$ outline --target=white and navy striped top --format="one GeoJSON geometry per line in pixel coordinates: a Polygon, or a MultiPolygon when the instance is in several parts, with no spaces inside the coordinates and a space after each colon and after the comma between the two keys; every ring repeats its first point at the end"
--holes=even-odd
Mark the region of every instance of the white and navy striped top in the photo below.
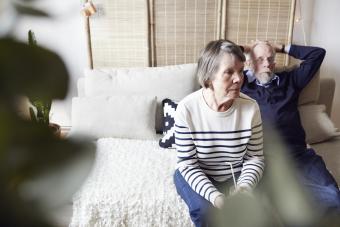
{"type": "Polygon", "coordinates": [[[236,185],[252,188],[257,184],[262,176],[264,168],[263,147],[262,125],[259,107],[254,100],[245,95],[241,94],[239,98],[235,99],[233,104],[226,112],[217,112],[211,109],[206,103],[203,97],[203,90],[201,89],[186,97],[178,104],[175,119],[175,138],[178,160],[177,167],[184,178],[192,188],[196,192],[209,201],[213,203],[216,197],[221,194],[211,182],[208,177],[210,177],[217,181],[222,182],[232,177],[230,163],[233,167],[234,174],[241,172],[236,185]]]}

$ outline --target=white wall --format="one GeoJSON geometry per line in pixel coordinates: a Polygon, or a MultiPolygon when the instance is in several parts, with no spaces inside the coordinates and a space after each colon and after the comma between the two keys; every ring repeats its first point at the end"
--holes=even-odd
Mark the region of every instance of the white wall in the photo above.
{"type": "Polygon", "coordinates": [[[38,44],[54,51],[62,57],[68,69],[70,76],[70,84],[68,96],[64,101],[54,101],[52,106],[51,115],[51,121],[59,124],[63,126],[70,126],[71,98],[76,95],[76,80],[83,74],[83,70],[87,65],[87,55],[85,34],[84,27],[84,20],[81,11],[82,1],[76,0],[40,0],[35,3],[39,8],[43,9],[53,17],[51,18],[45,19],[33,17],[24,17],[17,21],[14,32],[14,35],[21,40],[27,41],[27,32],[30,28],[34,31],[38,44]]]}
{"type": "Polygon", "coordinates": [[[295,20],[296,19],[301,19],[300,21],[296,21],[294,22],[293,31],[293,43],[301,45],[310,44],[310,37],[312,26],[313,15],[315,0],[296,0],[295,20]]]}
{"type": "MultiPolygon", "coordinates": [[[[338,128],[340,127],[340,66],[339,62],[340,58],[340,30],[336,28],[338,18],[338,14],[340,11],[340,0],[297,0],[297,4],[301,2],[301,16],[303,20],[294,24],[293,43],[298,44],[305,44],[304,39],[307,45],[318,46],[325,48],[327,53],[320,70],[322,77],[329,77],[334,78],[337,84],[331,117],[333,121],[338,128]],[[305,31],[305,40],[303,33],[303,27],[305,31]]],[[[297,6],[296,17],[299,17],[299,7],[297,6]]]]}
{"type": "MultiPolygon", "coordinates": [[[[321,68],[321,73],[322,77],[330,77],[335,79],[336,83],[336,88],[335,95],[331,117],[336,126],[340,128],[340,31],[338,23],[340,10],[340,0],[315,0],[313,15],[314,15],[312,19],[311,24],[310,43],[311,45],[320,46],[326,49],[327,53],[321,68]]],[[[305,3],[309,0],[304,0],[305,3]]]]}

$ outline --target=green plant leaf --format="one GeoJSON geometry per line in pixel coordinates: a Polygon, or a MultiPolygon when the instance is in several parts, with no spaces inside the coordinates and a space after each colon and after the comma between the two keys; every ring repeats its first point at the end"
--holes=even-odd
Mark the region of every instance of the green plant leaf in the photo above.
{"type": "Polygon", "coordinates": [[[62,140],[55,136],[48,126],[40,124],[35,124],[34,122],[23,120],[16,116],[10,111],[2,111],[0,114],[0,122],[1,126],[0,135],[0,140],[2,143],[0,147],[0,180],[7,183],[5,184],[14,191],[17,187],[17,186],[26,181],[34,178],[42,174],[57,168],[61,168],[68,163],[78,158],[84,157],[88,157],[89,160],[94,160],[94,148],[92,144],[84,141],[62,140]]]}
{"type": "Polygon", "coordinates": [[[30,98],[33,97],[38,97],[43,100],[62,99],[67,95],[69,76],[65,65],[60,57],[55,53],[47,49],[38,46],[30,47],[28,44],[19,42],[12,39],[0,39],[0,96],[12,97],[19,94],[26,95],[30,98]]]}
{"type": "Polygon", "coordinates": [[[34,32],[31,30],[29,30],[28,35],[28,44],[31,46],[36,46],[37,44],[37,43],[34,32]]]}
{"type": "MultiPolygon", "coordinates": [[[[47,227],[55,227],[55,225],[52,225],[46,217],[42,215],[42,212],[38,211],[35,206],[34,209],[31,204],[29,204],[21,199],[19,195],[13,192],[7,191],[4,187],[0,187],[0,199],[2,205],[0,209],[1,215],[0,222],[0,226],[24,226],[47,227]]],[[[0,180],[0,184],[3,185],[5,183],[0,180]]]]}
{"type": "Polygon", "coordinates": [[[30,116],[32,121],[34,122],[38,122],[36,116],[36,115],[32,107],[29,107],[30,116]]]}
{"type": "Polygon", "coordinates": [[[19,3],[17,1],[14,5],[18,13],[20,14],[32,16],[41,17],[49,17],[49,15],[45,12],[44,11],[33,7],[23,3],[19,3]]]}
{"type": "MultiPolygon", "coordinates": [[[[46,126],[23,120],[17,117],[10,108],[1,108],[6,106],[1,96],[0,101],[0,183],[0,200],[2,204],[0,208],[1,217],[0,220],[0,226],[56,226],[49,223],[45,203],[45,197],[33,197],[23,196],[22,192],[23,186],[28,182],[39,181],[42,175],[59,172],[61,178],[65,177],[65,174],[74,176],[75,186],[71,190],[75,191],[77,186],[79,187],[81,181],[85,179],[91,168],[94,158],[94,148],[92,144],[84,141],[62,140],[54,136],[52,132],[46,126]],[[76,175],[70,171],[63,171],[67,166],[71,166],[75,163],[84,162],[88,163],[82,169],[82,173],[76,175]]],[[[63,188],[68,185],[62,184],[58,187],[63,188]]],[[[51,185],[58,185],[58,181],[51,185]]],[[[50,191],[46,189],[46,194],[50,191]]]]}

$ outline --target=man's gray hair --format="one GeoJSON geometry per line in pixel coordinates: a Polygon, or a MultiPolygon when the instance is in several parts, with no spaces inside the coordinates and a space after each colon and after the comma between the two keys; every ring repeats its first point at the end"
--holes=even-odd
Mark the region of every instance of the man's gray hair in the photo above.
{"type": "Polygon", "coordinates": [[[271,43],[267,41],[256,41],[252,46],[251,48],[250,55],[249,55],[251,63],[252,63],[257,59],[254,59],[254,51],[255,47],[256,47],[261,44],[261,45],[265,45],[269,47],[271,51],[272,55],[272,56],[275,60],[276,53],[275,49],[271,43]]]}
{"type": "Polygon", "coordinates": [[[245,62],[245,57],[240,47],[234,43],[228,40],[221,40],[223,39],[209,42],[206,46],[201,52],[200,56],[198,60],[197,73],[198,80],[201,86],[206,88],[211,87],[211,82],[214,76],[219,69],[220,63],[222,58],[224,54],[231,54],[237,58],[240,62],[245,62]]]}

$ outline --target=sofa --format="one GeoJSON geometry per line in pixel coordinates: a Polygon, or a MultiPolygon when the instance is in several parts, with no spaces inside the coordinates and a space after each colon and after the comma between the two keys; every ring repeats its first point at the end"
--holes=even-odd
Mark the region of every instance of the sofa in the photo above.
{"type": "MultiPolygon", "coordinates": [[[[106,68],[93,71],[89,70],[85,70],[85,77],[80,78],[77,85],[78,89],[78,97],[82,97],[87,96],[85,91],[95,93],[99,93],[108,92],[112,95],[135,92],[136,94],[152,92],[157,94],[157,108],[154,127],[157,129],[161,128],[162,122],[160,123],[163,109],[160,102],[165,98],[171,98],[178,101],[187,94],[198,88],[196,79],[194,75],[195,68],[195,64],[181,65],[152,68],[142,68],[120,69],[106,68]],[[159,79],[165,75],[167,82],[159,79]],[[117,86],[112,89],[115,83],[117,86]]],[[[335,90],[335,80],[328,78],[320,78],[319,72],[303,91],[300,96],[299,103],[299,109],[308,144],[315,149],[318,154],[322,156],[325,161],[328,168],[340,185],[340,138],[339,133],[330,119],[333,98],[335,90]]],[[[96,121],[93,121],[90,129],[96,128],[96,121]]],[[[86,123],[88,123],[88,113],[87,111],[86,123]]],[[[85,112],[80,110],[80,115],[85,112]]],[[[77,127],[76,123],[73,127],[73,129],[77,127]]],[[[69,206],[68,215],[71,208],[69,206]]],[[[175,154],[175,152],[169,151],[171,153],[175,154]]],[[[78,126],[82,126],[79,122],[78,126]]]]}
{"type": "MultiPolygon", "coordinates": [[[[309,144],[324,160],[329,171],[331,172],[338,184],[340,184],[340,138],[338,130],[335,128],[331,128],[335,126],[331,124],[327,126],[329,131],[333,130],[333,134],[331,133],[326,136],[324,140],[320,141],[321,142],[309,143],[309,144]]],[[[335,80],[332,78],[322,78],[319,82],[319,88],[320,90],[319,95],[316,101],[316,104],[323,105],[325,106],[325,111],[326,117],[330,116],[335,89],[335,80]]],[[[327,119],[323,123],[327,124],[332,122],[327,119]]],[[[311,125],[316,124],[312,121],[307,123],[311,125]]]]}
{"type": "MultiPolygon", "coordinates": [[[[332,104],[335,91],[335,80],[331,78],[320,78],[320,72],[317,72],[317,74],[301,93],[299,100],[299,109],[302,123],[306,133],[306,141],[309,146],[315,149],[318,154],[322,156],[325,161],[328,168],[340,185],[340,133],[329,117],[332,109],[332,104]]],[[[171,80],[165,82],[170,86],[178,86],[178,81],[181,80],[180,91],[176,92],[176,96],[182,95],[189,92],[190,89],[197,89],[196,80],[189,76],[188,75],[193,73],[195,64],[186,64],[188,65],[183,65],[159,67],[153,69],[149,68],[141,68],[141,72],[136,68],[123,70],[117,70],[123,72],[128,71],[128,75],[135,71],[141,73],[146,70],[163,74],[172,74],[174,73],[178,76],[173,76],[171,80]],[[184,74],[180,80],[180,71],[184,74]],[[186,81],[182,81],[184,77],[186,81]],[[182,90],[183,87],[187,89],[182,90]]],[[[156,128],[159,132],[163,113],[160,104],[158,104],[156,116],[156,128]]],[[[84,80],[84,76],[78,80],[78,96],[84,96],[84,86],[87,86],[84,80]]],[[[286,70],[290,70],[298,66],[295,61],[294,65],[277,69],[276,71],[286,70]]],[[[161,93],[160,98],[158,95],[158,99],[166,97],[167,91],[161,93]]],[[[104,69],[104,72],[111,73],[112,69],[104,69]]],[[[85,74],[94,73],[90,70],[86,70],[85,74]]],[[[179,97],[171,97],[175,99],[179,97]]],[[[151,75],[150,79],[153,80],[151,75]]]]}

